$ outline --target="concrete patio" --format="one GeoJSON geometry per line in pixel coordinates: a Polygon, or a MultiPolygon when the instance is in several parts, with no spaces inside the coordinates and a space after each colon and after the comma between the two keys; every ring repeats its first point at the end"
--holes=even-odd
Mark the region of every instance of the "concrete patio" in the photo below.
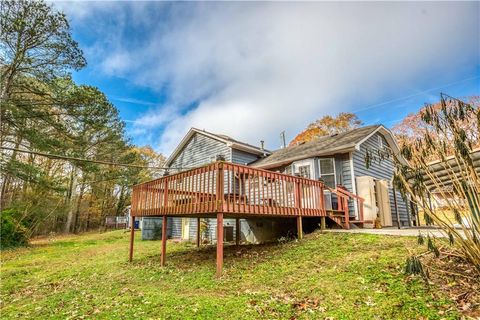
{"type": "MultiPolygon", "coordinates": [[[[428,234],[432,235],[435,237],[448,237],[441,232],[439,228],[432,227],[406,228],[399,229],[395,227],[388,227],[390,228],[374,229],[352,229],[348,230],[342,229],[328,229],[324,231],[329,232],[355,233],[372,234],[382,235],[401,236],[416,236],[420,233],[426,236],[428,234]]],[[[460,229],[459,232],[464,233],[460,229]]]]}

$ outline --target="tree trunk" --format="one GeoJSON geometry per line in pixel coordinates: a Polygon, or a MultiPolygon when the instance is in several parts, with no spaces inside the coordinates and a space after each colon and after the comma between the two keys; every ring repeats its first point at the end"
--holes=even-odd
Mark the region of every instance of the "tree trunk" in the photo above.
{"type": "Polygon", "coordinates": [[[76,189],[76,182],[77,168],[73,167],[71,174],[70,186],[66,201],[69,205],[70,207],[68,213],[64,231],[66,233],[70,233],[73,218],[74,214],[74,208],[72,204],[73,194],[76,189]]]}
{"type": "Polygon", "coordinates": [[[91,217],[90,211],[92,207],[93,201],[93,194],[90,194],[90,197],[88,207],[87,215],[86,220],[86,224],[85,231],[88,231],[90,227],[90,215],[91,217]]]}
{"type": "MultiPolygon", "coordinates": [[[[12,198],[11,196],[7,198],[7,194],[9,191],[12,178],[11,175],[7,174],[3,174],[1,192],[0,197],[1,201],[0,206],[2,208],[11,202],[12,198]]],[[[16,140],[14,149],[18,149],[23,139],[23,135],[19,135],[16,140]]],[[[13,151],[12,154],[11,158],[9,159],[7,163],[11,163],[11,162],[16,160],[17,152],[18,151],[13,151]]]]}
{"type": "Polygon", "coordinates": [[[120,194],[118,198],[117,208],[116,210],[116,214],[117,216],[121,215],[122,211],[124,207],[125,199],[125,186],[122,186],[121,189],[120,194]]]}
{"type": "Polygon", "coordinates": [[[78,232],[78,226],[79,218],[81,207],[81,201],[82,203],[85,187],[85,178],[82,179],[82,184],[81,184],[79,196],[78,195],[76,209],[73,221],[73,232],[76,233],[78,232]]]}

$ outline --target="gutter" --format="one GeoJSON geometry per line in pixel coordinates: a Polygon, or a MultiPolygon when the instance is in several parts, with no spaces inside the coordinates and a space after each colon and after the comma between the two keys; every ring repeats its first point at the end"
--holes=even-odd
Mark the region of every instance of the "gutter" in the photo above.
{"type": "Polygon", "coordinates": [[[322,153],[318,153],[306,156],[301,156],[289,158],[285,160],[278,161],[276,162],[263,165],[255,165],[255,163],[252,163],[251,166],[256,168],[265,169],[269,169],[277,167],[291,163],[295,161],[297,161],[311,158],[315,157],[330,156],[334,156],[335,154],[353,152],[355,149],[354,145],[353,147],[344,148],[340,149],[329,150],[328,152],[322,153]]]}

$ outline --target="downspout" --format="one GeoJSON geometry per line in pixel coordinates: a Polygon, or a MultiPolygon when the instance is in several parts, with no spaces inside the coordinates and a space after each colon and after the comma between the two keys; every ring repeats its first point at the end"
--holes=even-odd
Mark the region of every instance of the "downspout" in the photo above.
{"type": "Polygon", "coordinates": [[[398,230],[399,229],[401,229],[400,219],[398,209],[397,198],[395,184],[392,184],[393,188],[394,203],[395,211],[397,219],[398,230]]]}

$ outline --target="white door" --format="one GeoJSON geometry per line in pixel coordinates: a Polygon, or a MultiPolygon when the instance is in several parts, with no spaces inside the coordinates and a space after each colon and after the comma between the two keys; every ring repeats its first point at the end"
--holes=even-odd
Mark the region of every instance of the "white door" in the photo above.
{"type": "MultiPolygon", "coordinates": [[[[305,178],[310,179],[314,179],[313,162],[312,160],[307,160],[294,163],[294,169],[295,175],[305,178]]],[[[309,185],[304,185],[301,191],[301,200],[303,208],[315,208],[315,199],[310,198],[313,193],[311,189],[313,187],[309,185]]]]}

